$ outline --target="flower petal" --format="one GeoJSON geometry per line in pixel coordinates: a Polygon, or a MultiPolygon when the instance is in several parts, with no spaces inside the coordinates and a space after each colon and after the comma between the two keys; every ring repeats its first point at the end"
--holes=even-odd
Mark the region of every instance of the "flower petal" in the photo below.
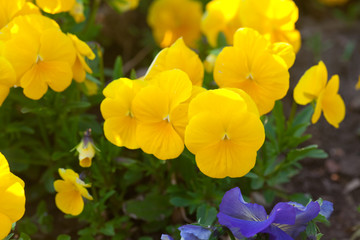
{"type": "Polygon", "coordinates": [[[104,132],[105,136],[109,141],[117,146],[121,147],[124,146],[127,148],[132,149],[136,149],[140,147],[137,143],[136,138],[136,132],[137,126],[138,124],[136,119],[128,116],[124,116],[122,117],[114,117],[106,119],[104,125],[104,132]]]}
{"type": "Polygon", "coordinates": [[[210,229],[205,228],[201,226],[193,225],[187,224],[189,225],[184,225],[178,228],[180,230],[180,234],[182,238],[182,239],[191,240],[207,240],[210,238],[211,234],[212,233],[210,229]]]}
{"type": "Polygon", "coordinates": [[[70,214],[75,216],[80,214],[83,210],[84,204],[84,202],[81,195],[78,191],[75,190],[73,191],[60,192],[56,194],[55,199],[56,206],[63,212],[66,214],[70,214]]]}
{"type": "Polygon", "coordinates": [[[165,120],[154,123],[140,123],[137,129],[136,134],[136,138],[139,145],[143,151],[149,154],[152,154],[159,159],[163,160],[172,159],[177,157],[183,152],[184,148],[184,143],[179,134],[175,130],[171,123],[165,120]]]}

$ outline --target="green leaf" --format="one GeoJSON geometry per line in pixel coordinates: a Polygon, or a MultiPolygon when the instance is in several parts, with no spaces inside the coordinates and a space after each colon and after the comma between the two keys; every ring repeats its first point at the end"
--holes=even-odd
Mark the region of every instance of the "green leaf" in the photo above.
{"type": "Polygon", "coordinates": [[[137,79],[137,75],[135,70],[133,69],[131,69],[130,75],[130,79],[134,80],[137,79]]]}
{"type": "Polygon", "coordinates": [[[20,240],[31,240],[30,236],[29,236],[26,234],[22,232],[20,235],[21,236],[17,239],[20,240]]]}
{"type": "Polygon", "coordinates": [[[68,235],[62,234],[58,236],[57,239],[58,240],[71,240],[71,237],[68,235]]]}
{"type": "Polygon", "coordinates": [[[113,236],[115,235],[115,231],[113,222],[107,222],[104,227],[100,229],[100,232],[107,236],[113,236]]]}
{"type": "Polygon", "coordinates": [[[309,145],[309,146],[299,149],[294,149],[289,152],[286,158],[287,158],[287,161],[292,162],[290,163],[296,162],[302,159],[307,158],[318,158],[320,159],[328,157],[327,152],[326,154],[323,150],[316,148],[319,146],[315,145],[309,145]]]}
{"type": "Polygon", "coordinates": [[[204,204],[197,208],[197,212],[196,214],[198,223],[202,225],[209,226],[213,224],[216,219],[217,212],[216,208],[204,204]]]}
{"type": "Polygon", "coordinates": [[[2,240],[10,240],[11,238],[14,234],[12,233],[10,234],[5,238],[2,240]]]}
{"type": "Polygon", "coordinates": [[[154,221],[159,221],[171,215],[172,209],[169,203],[169,200],[167,196],[160,195],[156,194],[152,194],[146,196],[144,200],[131,200],[126,202],[125,205],[126,212],[132,217],[142,219],[149,222],[154,221]]]}
{"type": "Polygon", "coordinates": [[[123,65],[121,56],[118,56],[115,61],[113,75],[113,79],[117,79],[123,77],[123,65]]]}
{"type": "Polygon", "coordinates": [[[217,40],[217,48],[221,48],[226,46],[228,45],[227,42],[225,34],[222,32],[221,31],[218,35],[217,40]]]}
{"type": "Polygon", "coordinates": [[[263,179],[260,175],[258,178],[251,179],[251,187],[254,191],[255,190],[262,188],[264,184],[264,177],[263,179]]]}
{"type": "Polygon", "coordinates": [[[312,105],[309,105],[306,107],[297,114],[291,124],[290,130],[288,131],[291,131],[291,129],[297,129],[294,132],[293,136],[297,136],[299,137],[304,133],[306,129],[310,124],[310,122],[314,109],[312,105]]]}

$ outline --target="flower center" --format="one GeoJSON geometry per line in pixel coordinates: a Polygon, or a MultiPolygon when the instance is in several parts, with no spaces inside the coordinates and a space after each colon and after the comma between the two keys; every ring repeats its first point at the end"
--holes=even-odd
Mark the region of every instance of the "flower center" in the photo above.
{"type": "Polygon", "coordinates": [[[168,114],[163,120],[168,121],[166,122],[170,122],[170,118],[168,114]]]}
{"type": "Polygon", "coordinates": [[[254,80],[254,78],[252,74],[253,73],[249,73],[246,78],[246,79],[253,80],[254,80]]]}
{"type": "Polygon", "coordinates": [[[40,62],[38,61],[43,61],[43,58],[38,54],[37,56],[36,63],[40,62]]]}
{"type": "Polygon", "coordinates": [[[227,133],[225,133],[222,139],[223,140],[230,140],[230,139],[227,133]]]}
{"type": "Polygon", "coordinates": [[[129,110],[126,115],[127,116],[131,117],[132,119],[134,117],[131,111],[129,110]]]}

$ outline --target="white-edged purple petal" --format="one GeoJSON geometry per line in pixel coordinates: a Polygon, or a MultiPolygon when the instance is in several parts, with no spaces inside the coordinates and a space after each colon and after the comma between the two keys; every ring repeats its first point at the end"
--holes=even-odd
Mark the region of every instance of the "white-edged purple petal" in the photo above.
{"type": "Polygon", "coordinates": [[[183,240],[207,240],[210,238],[211,234],[211,230],[207,228],[201,227],[203,226],[192,225],[188,224],[190,225],[185,225],[178,228],[180,230],[180,234],[183,240]]]}
{"type": "Polygon", "coordinates": [[[237,187],[226,192],[219,207],[220,208],[220,212],[229,216],[239,219],[247,220],[252,221],[262,221],[267,219],[267,215],[266,211],[263,206],[256,204],[249,203],[245,202],[242,196],[240,189],[237,187]]]}
{"type": "Polygon", "coordinates": [[[170,236],[166,234],[162,234],[160,239],[163,240],[172,240],[174,239],[170,236]]]}
{"type": "Polygon", "coordinates": [[[321,205],[320,206],[320,212],[319,214],[323,216],[327,219],[329,218],[332,213],[334,209],[333,207],[333,203],[325,200],[323,200],[321,205]]]}

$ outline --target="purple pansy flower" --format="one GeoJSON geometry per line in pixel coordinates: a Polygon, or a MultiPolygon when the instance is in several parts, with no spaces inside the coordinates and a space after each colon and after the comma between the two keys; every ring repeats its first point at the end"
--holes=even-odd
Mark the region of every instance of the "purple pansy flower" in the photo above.
{"type": "Polygon", "coordinates": [[[210,238],[211,234],[211,230],[207,228],[201,227],[203,226],[191,225],[185,225],[178,228],[180,231],[181,239],[188,240],[207,240],[210,238]]]}
{"type": "Polygon", "coordinates": [[[320,211],[320,205],[316,202],[310,202],[306,207],[300,204],[292,202],[281,202],[276,205],[268,216],[263,206],[245,202],[242,196],[239,188],[234,188],[225,193],[225,194],[220,205],[220,211],[217,216],[220,224],[229,228],[236,238],[241,239],[246,237],[248,238],[260,233],[265,233],[269,234],[270,240],[292,240],[298,236],[300,232],[304,231],[306,229],[307,223],[317,216],[320,211]]]}
{"type": "Polygon", "coordinates": [[[171,236],[166,234],[162,234],[160,239],[163,240],[174,240],[171,236]]]}

